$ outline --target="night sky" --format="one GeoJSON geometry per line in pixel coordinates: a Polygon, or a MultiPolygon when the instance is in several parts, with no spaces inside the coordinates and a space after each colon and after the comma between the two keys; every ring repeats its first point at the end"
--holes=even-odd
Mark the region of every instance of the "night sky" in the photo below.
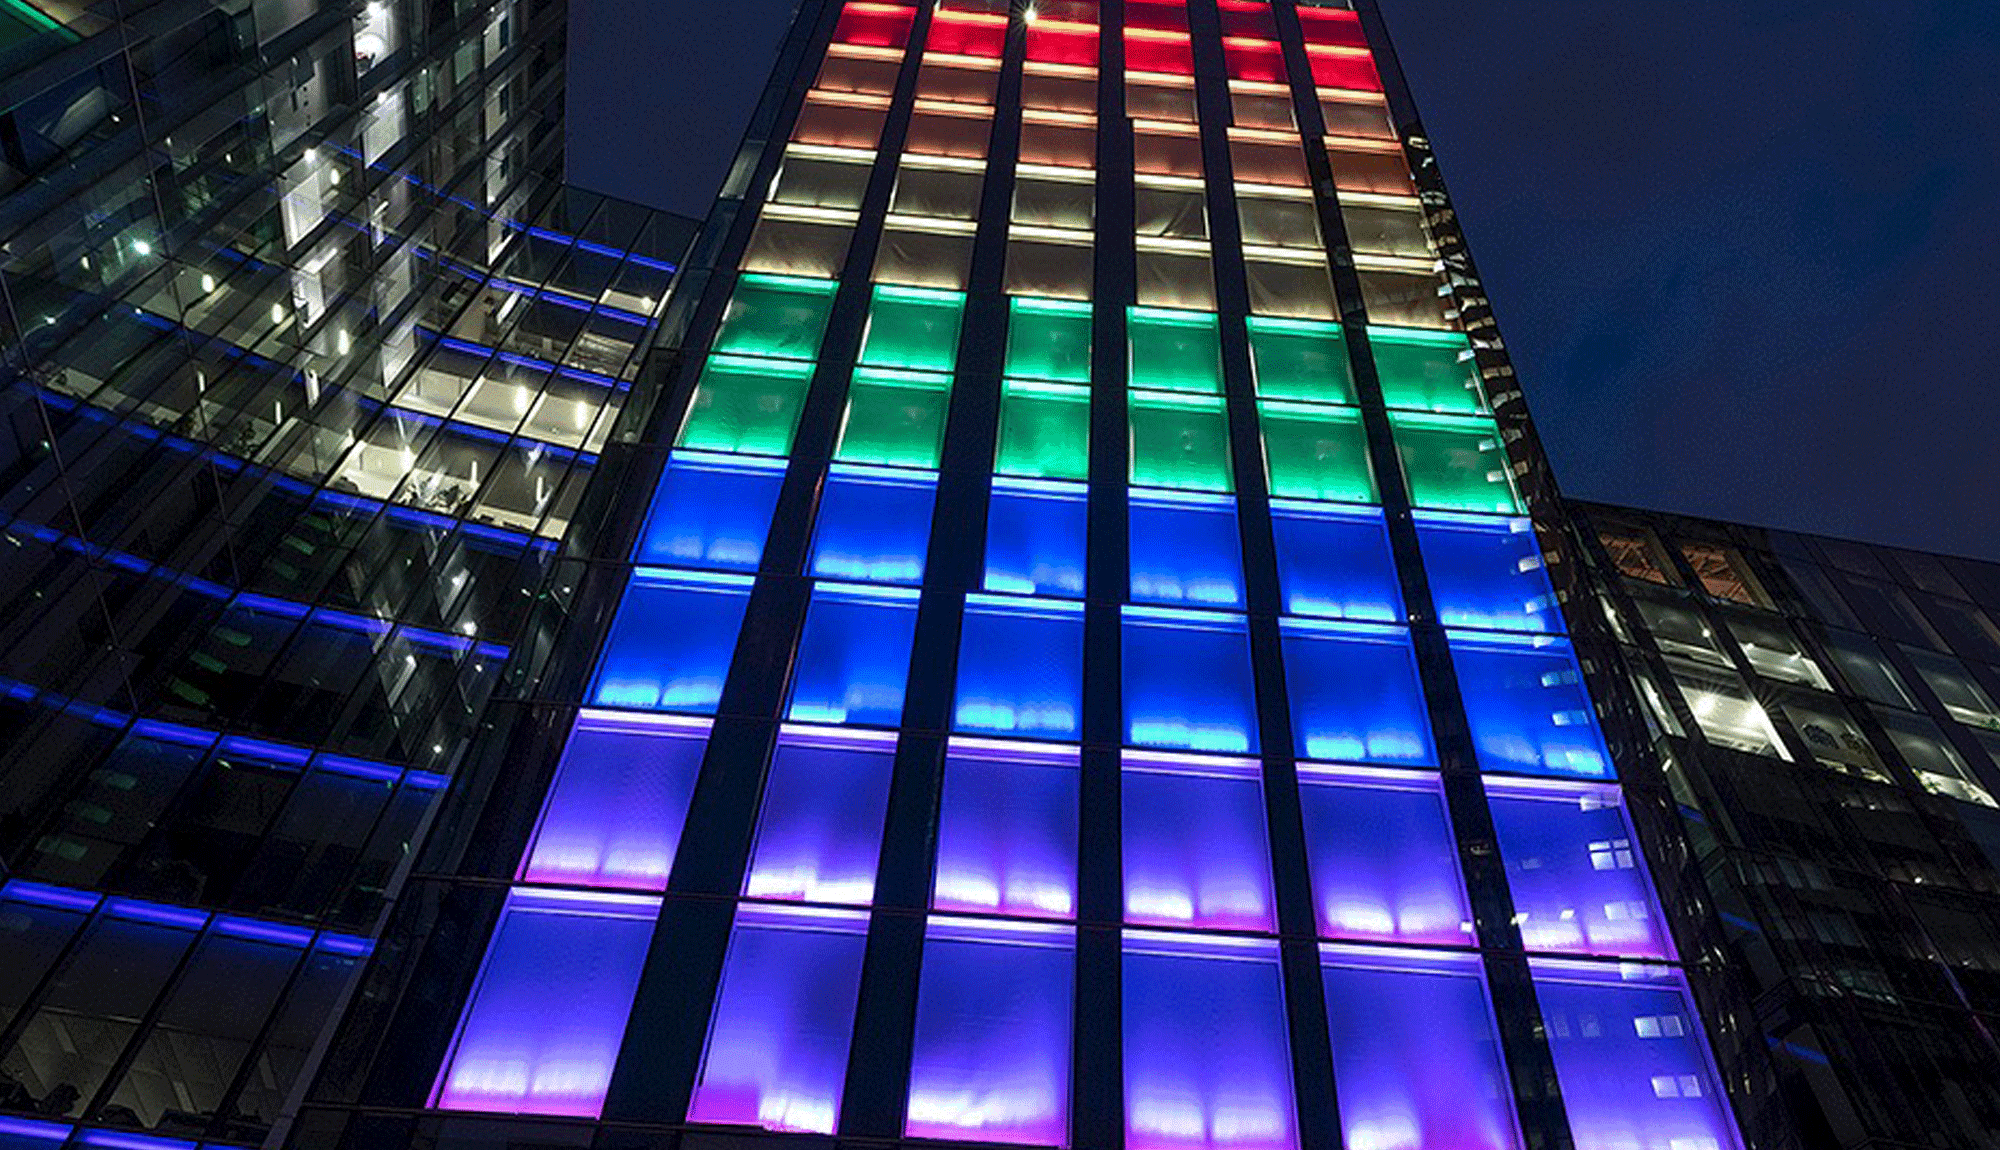
{"type": "MultiPolygon", "coordinates": [[[[1643,2],[1635,0],[1381,0],[1563,490],[1582,497],[2000,559],[2000,80],[2000,6],[1987,0],[1643,2]]],[[[583,185],[692,215],[704,214],[756,101],[792,6],[790,0],[735,0],[724,7],[671,0],[574,0],[571,175],[583,185]]]]}

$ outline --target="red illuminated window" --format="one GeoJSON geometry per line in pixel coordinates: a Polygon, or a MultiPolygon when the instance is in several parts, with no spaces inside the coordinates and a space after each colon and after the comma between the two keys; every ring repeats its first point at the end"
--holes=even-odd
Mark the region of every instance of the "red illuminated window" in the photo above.
{"type": "Polygon", "coordinates": [[[877,47],[901,48],[907,45],[915,15],[915,9],[892,4],[870,3],[857,0],[844,6],[832,39],[837,43],[877,47]]]}
{"type": "Polygon", "coordinates": [[[1358,15],[1351,11],[1301,7],[1298,12],[1307,44],[1359,47],[1368,47],[1358,15]]]}
{"type": "Polygon", "coordinates": [[[1224,37],[1242,36],[1263,39],[1277,39],[1276,24],[1269,5],[1258,0],[1217,0],[1224,37]]]}
{"type": "Polygon", "coordinates": [[[1125,22],[1127,29],[1149,29],[1186,32],[1188,28],[1186,9],[1182,0],[1127,0],[1125,7],[1125,22]]]}
{"type": "Polygon", "coordinates": [[[1059,23],[1047,20],[1039,20],[1028,27],[1026,42],[1026,57],[1028,61],[1079,66],[1095,66],[1098,59],[1098,29],[1093,25],[1059,23]]]}
{"type": "Polygon", "coordinates": [[[1370,54],[1348,50],[1310,46],[1307,51],[1315,84],[1322,88],[1374,91],[1382,91],[1382,84],[1370,54]]]}
{"type": "Polygon", "coordinates": [[[1126,71],[1183,75],[1193,75],[1193,61],[1190,40],[1186,34],[1127,27],[1126,34],[1126,71]]]}
{"type": "Polygon", "coordinates": [[[1271,41],[1231,37],[1224,40],[1224,50],[1229,76],[1235,80],[1271,83],[1285,83],[1286,75],[1280,45],[1271,41]]]}
{"type": "Polygon", "coordinates": [[[927,51],[994,58],[1002,56],[1006,31],[1006,18],[967,13],[940,11],[934,15],[927,46],[927,51]]]}

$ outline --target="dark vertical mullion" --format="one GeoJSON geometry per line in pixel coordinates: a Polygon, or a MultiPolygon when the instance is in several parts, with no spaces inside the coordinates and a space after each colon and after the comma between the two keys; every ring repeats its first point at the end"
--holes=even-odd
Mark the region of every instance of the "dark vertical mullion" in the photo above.
{"type": "Polygon", "coordinates": [[[1439,621],[1422,560],[1410,497],[1366,331],[1367,313],[1325,143],[1325,130],[1295,0],[1273,0],[1321,225],[1368,445],[1396,562],[1449,812],[1519,1120],[1531,1144],[1566,1150],[1574,1144],[1524,949],[1445,630],[1439,621]]]}
{"type": "Polygon", "coordinates": [[[902,1136],[943,767],[954,710],[957,655],[967,594],[979,586],[999,406],[1003,352],[1008,315],[1004,287],[1009,212],[1019,149],[1021,73],[1026,24],[1017,18],[1010,23],[1003,56],[948,414],[900,736],[840,1116],[842,1135],[885,1140],[902,1136]]]}
{"type": "Polygon", "coordinates": [[[1101,0],[1097,107],[1094,274],[1090,399],[1082,752],[1080,774],[1080,851],[1071,1142],[1079,1150],[1116,1150],[1124,1144],[1121,923],[1123,910],[1120,753],[1123,741],[1121,611],[1129,586],[1126,488],[1128,473],[1126,310],[1136,298],[1132,132],[1125,110],[1123,0],[1101,0]]]}
{"type": "MultiPolygon", "coordinates": [[[[714,721],[604,1109],[607,1120],[680,1122],[691,1098],[748,859],[766,765],[775,746],[789,675],[812,589],[803,574],[817,501],[834,442],[872,291],[870,275],[909,122],[921,53],[931,20],[931,6],[919,4],[809,389],[760,568],[714,721]]],[[[816,55],[823,55],[839,8],[828,4],[809,36],[816,55]]]]}
{"type": "Polygon", "coordinates": [[[1294,1101],[1302,1146],[1335,1148],[1343,1144],[1316,923],[1308,876],[1308,860],[1280,628],[1281,598],[1264,455],[1248,337],[1249,292],[1227,127],[1234,121],[1219,15],[1211,5],[1188,5],[1210,243],[1217,301],[1224,388],[1248,615],[1247,622],[1257,701],[1261,768],[1294,1079],[1294,1101]]]}

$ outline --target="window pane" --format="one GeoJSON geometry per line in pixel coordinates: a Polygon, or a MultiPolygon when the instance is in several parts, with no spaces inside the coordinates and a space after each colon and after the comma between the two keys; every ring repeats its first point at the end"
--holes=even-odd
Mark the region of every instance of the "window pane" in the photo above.
{"type": "Polygon", "coordinates": [[[715,352],[809,360],[816,357],[836,286],[832,281],[794,279],[764,275],[742,275],[724,316],[714,347],[715,352]]]}
{"type": "Polygon", "coordinates": [[[1444,413],[1475,414],[1484,412],[1485,404],[1468,338],[1460,333],[1371,327],[1367,333],[1386,402],[1391,407],[1444,413]]]}
{"type": "Polygon", "coordinates": [[[1084,480],[1088,477],[1089,393],[1085,388],[1034,384],[1011,380],[1004,383],[996,471],[1002,474],[1032,478],[1084,480]]]}
{"type": "Polygon", "coordinates": [[[1341,1120],[1349,1146],[1513,1150],[1520,1145],[1512,1110],[1511,1091],[1496,1038],[1491,1009],[1477,962],[1468,956],[1328,947],[1323,971],[1341,1120]]]}
{"type": "Polygon", "coordinates": [[[1424,699],[1407,631],[1387,626],[1285,620],[1281,629],[1288,691],[1291,699],[1295,749],[1302,757],[1325,761],[1402,764],[1435,763],[1424,699]]]}
{"type": "Polygon", "coordinates": [[[1004,374],[1011,377],[1087,383],[1090,371],[1092,312],[1089,305],[1067,301],[1018,298],[1012,300],[1004,374]]]}
{"type": "Polygon", "coordinates": [[[916,617],[916,592],[894,593],[890,589],[822,584],[815,589],[797,654],[795,678],[788,718],[797,722],[894,726],[901,718],[916,617]]]}
{"type": "Polygon", "coordinates": [[[887,583],[916,583],[922,579],[930,533],[935,490],[934,480],[901,473],[885,474],[836,463],[824,484],[813,546],[811,574],[825,578],[887,583]]]}
{"type": "Polygon", "coordinates": [[[1129,500],[1130,595],[1134,601],[1204,607],[1236,607],[1243,603],[1239,530],[1233,500],[1226,497],[1160,497],[1133,491],[1129,500]]]}
{"type": "Polygon", "coordinates": [[[865,942],[866,916],[860,912],[806,914],[744,905],[739,909],[726,958],[701,1071],[687,1115],[687,1121],[757,1126],[773,1130],[830,1133],[835,1129],[851,1039],[865,942]]]}
{"type": "Polygon", "coordinates": [[[1078,780],[1076,752],[978,744],[957,740],[947,758],[939,818],[934,907],[945,909],[1040,917],[1068,917],[1074,914],[1078,841],[1078,780]]]}
{"type": "Polygon", "coordinates": [[[1672,957],[1644,864],[1615,787],[1489,783],[1489,802],[1523,940],[1530,950],[1661,958],[1672,957]]]}
{"type": "Polygon", "coordinates": [[[1964,663],[1953,657],[1913,648],[1905,648],[1905,653],[1917,671],[1937,696],[1951,718],[1969,725],[1991,729],[2000,729],[2000,709],[1996,709],[1992,699],[1964,663]]]}
{"type": "Polygon", "coordinates": [[[1306,504],[1274,505],[1272,522],[1285,612],[1289,614],[1365,621],[1394,622],[1404,618],[1399,581],[1381,511],[1306,504]]]}
{"type": "Polygon", "coordinates": [[[1526,519],[1458,516],[1446,513],[1420,512],[1415,516],[1424,563],[1441,621],[1447,626],[1546,633],[1560,633],[1564,627],[1532,524],[1526,519]]]}
{"type": "Polygon", "coordinates": [[[1449,642],[1482,770],[1585,777],[1608,777],[1612,772],[1592,704],[1568,640],[1553,637],[1517,638],[1451,631],[1449,642]]]}
{"type": "Polygon", "coordinates": [[[753,858],[743,889],[747,897],[865,905],[872,899],[894,757],[893,741],[882,738],[842,739],[788,735],[779,741],[766,782],[753,858]]]}
{"type": "Polygon", "coordinates": [[[811,375],[811,364],[719,356],[713,356],[703,370],[685,423],[675,443],[678,447],[747,454],[781,456],[789,453],[811,375]]]}
{"type": "Polygon", "coordinates": [[[634,571],[604,649],[592,699],[599,705],[711,714],[719,700],[749,597],[749,577],[716,575],[700,580],[644,568],[634,571]]]}
{"type": "Polygon", "coordinates": [[[640,896],[577,895],[510,891],[433,1102],[439,1108],[595,1118],[599,1115],[653,933],[659,900],[640,896]]]}
{"type": "Polygon", "coordinates": [[[1173,764],[1128,756],[1122,772],[1122,818],[1125,918],[1128,923],[1264,931],[1275,930],[1263,792],[1256,762],[1173,764]]]}
{"type": "Polygon", "coordinates": [[[523,881],[656,891],[664,890],[706,745],[707,725],[687,726],[645,721],[644,717],[587,711],[580,717],[563,754],[521,876],[523,881]]]}
{"type": "Polygon", "coordinates": [[[1367,503],[1379,499],[1367,455],[1366,438],[1359,411],[1353,409],[1267,401],[1258,403],[1270,488],[1273,497],[1367,503]]]}
{"type": "Polygon", "coordinates": [[[1128,333],[1130,354],[1129,381],[1134,388],[1219,394],[1222,388],[1216,316],[1202,312],[1182,312],[1136,307],[1129,310],[1128,333]]]}
{"type": "Polygon", "coordinates": [[[1824,690],[1832,688],[1824,674],[1789,629],[1776,619],[1729,618],[1727,624],[1747,660],[1758,674],[1778,681],[1803,684],[1824,690]]]}
{"type": "Polygon", "coordinates": [[[1828,632],[1825,641],[1830,657],[1839,668],[1852,690],[1871,701],[1916,710],[1916,703],[1893,666],[1875,643],[1866,637],[1840,632],[1828,632]]]}
{"type": "Polygon", "coordinates": [[[1891,742],[1913,771],[1924,788],[1933,793],[1990,807],[1996,805],[1990,793],[1974,777],[1958,751],[1946,741],[1936,723],[1925,717],[1878,710],[1877,714],[1891,742]]]}
{"type": "Polygon", "coordinates": [[[906,1136],[957,1141],[1062,1146],[1067,1140],[1074,951],[1068,929],[972,926],[957,920],[938,920],[927,931],[919,983],[906,1136]]]}
{"type": "Polygon", "coordinates": [[[1082,605],[1049,600],[1039,602],[983,595],[968,595],[960,647],[954,729],[1043,738],[1076,739],[1080,730],[1083,628],[1082,605]]]}
{"type": "Polygon", "coordinates": [[[936,469],[938,462],[951,386],[950,377],[873,369],[855,370],[836,455],[841,461],[936,469]]]}
{"type": "Polygon", "coordinates": [[[1508,464],[1495,425],[1489,420],[1392,414],[1395,438],[1415,505],[1442,510],[1512,514],[1520,511],[1508,475],[1508,464]]]}
{"type": "Polygon", "coordinates": [[[1088,503],[1082,486],[1034,484],[998,479],[993,486],[989,515],[983,586],[986,591],[1081,598],[1085,584],[1085,556],[1088,503]]]}
{"type": "Polygon", "coordinates": [[[748,458],[714,459],[678,452],[666,466],[636,557],[638,561],[753,572],[758,566],[784,472],[781,464],[748,458]]]}
{"type": "Polygon", "coordinates": [[[859,361],[866,365],[948,373],[954,367],[964,302],[963,294],[878,285],[871,305],[859,361]]]}
{"type": "Polygon", "coordinates": [[[1766,754],[1790,761],[1790,753],[1785,749],[1769,717],[1738,675],[1683,659],[1667,657],[1669,670],[1704,737],[1717,745],[1756,754],[1766,754]]]}
{"type": "Polygon", "coordinates": [[[1274,948],[1260,944],[1207,944],[1144,932],[1127,932],[1122,981],[1126,1146],[1131,1150],[1295,1150],[1298,1144],[1282,979],[1274,948]]]}
{"type": "Polygon", "coordinates": [[[1311,879],[1320,932],[1325,937],[1455,945],[1470,944],[1472,919],[1455,861],[1458,851],[1435,783],[1376,779],[1366,775],[1308,766],[1302,775],[1301,796],[1311,879]]]}
{"type": "Polygon", "coordinates": [[[1257,395],[1266,398],[1344,404],[1355,402],[1350,365],[1340,327],[1336,324],[1253,316],[1247,319],[1257,395]]]}
{"type": "Polygon", "coordinates": [[[1257,746],[1256,717],[1246,625],[1239,617],[1128,606],[1123,612],[1121,661],[1127,743],[1135,746],[1254,754],[1257,746]]]}
{"type": "Polygon", "coordinates": [[[1129,397],[1129,412],[1131,445],[1130,480],[1133,485],[1181,490],[1228,492],[1234,490],[1228,444],[1227,417],[1221,400],[1136,392],[1129,397]]]}

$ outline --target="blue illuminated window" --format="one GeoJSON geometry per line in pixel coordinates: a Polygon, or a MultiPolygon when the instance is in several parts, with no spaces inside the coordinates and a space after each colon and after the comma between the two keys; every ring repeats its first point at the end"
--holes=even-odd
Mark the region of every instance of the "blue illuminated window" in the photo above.
{"type": "Polygon", "coordinates": [[[1494,780],[1488,786],[1492,817],[1524,944],[1532,950],[1654,958],[1672,957],[1642,858],[1615,787],[1527,781],[1504,783],[1494,780]]]}
{"type": "Polygon", "coordinates": [[[1258,746],[1255,700],[1246,623],[1241,617],[1212,613],[1127,606],[1123,609],[1121,663],[1127,742],[1133,746],[1232,753],[1256,753],[1258,746]]]}
{"type": "Polygon", "coordinates": [[[836,1127],[856,1008],[867,921],[866,912],[743,905],[739,908],[723,969],[702,1066],[686,1118],[691,1122],[744,1125],[784,1131],[830,1134],[836,1127]]]}
{"type": "Polygon", "coordinates": [[[1232,497],[1134,491],[1130,493],[1130,536],[1131,596],[1134,601],[1194,607],[1240,607],[1244,601],[1241,570],[1240,539],[1232,497]]]}
{"type": "Polygon", "coordinates": [[[916,618],[916,591],[842,584],[820,584],[814,591],[798,653],[788,718],[797,722],[894,726],[901,719],[916,618]]]}
{"type": "Polygon", "coordinates": [[[1275,929],[1264,799],[1256,760],[1173,760],[1127,752],[1121,775],[1125,921],[1135,924],[1268,931],[1275,929]]]}
{"type": "Polygon", "coordinates": [[[592,698],[602,706],[712,714],[718,703],[748,601],[752,580],[746,576],[681,573],[642,568],[634,570],[606,643],[592,698]]]}
{"type": "Polygon", "coordinates": [[[433,1102],[443,1109],[596,1118],[600,1113],[654,929],[659,899],[632,895],[514,891],[509,894],[433,1102]]]}
{"type": "Polygon", "coordinates": [[[1126,1147],[1130,1150],[1209,1150],[1223,1146],[1245,1150],[1294,1150],[1298,1140],[1283,985],[1275,943],[1183,937],[1148,932],[1126,931],[1121,981],[1126,1147]]]}
{"type": "Polygon", "coordinates": [[[870,732],[848,737],[786,734],[777,746],[765,788],[754,853],[744,887],[747,897],[864,905],[872,900],[893,765],[894,741],[892,736],[870,732]]]}
{"type": "Polygon", "coordinates": [[[1084,594],[1087,523],[1087,497],[1083,485],[996,478],[992,491],[985,558],[984,587],[986,591],[1076,598],[1084,594]]]}
{"type": "Polygon", "coordinates": [[[1075,750],[987,744],[983,741],[954,740],[945,768],[937,836],[937,855],[933,905],[939,909],[1041,917],[1070,917],[1075,910],[1078,839],[1078,764],[1075,750]]]}
{"type": "Polygon", "coordinates": [[[1458,850],[1435,777],[1302,765],[1300,792],[1312,889],[1320,932],[1324,937],[1458,946],[1472,942],[1470,913],[1455,860],[1458,850]]]}
{"type": "Polygon", "coordinates": [[[706,744],[707,721],[587,711],[579,719],[564,752],[521,877],[528,882],[658,891],[665,887],[706,744]]]}
{"type": "Polygon", "coordinates": [[[678,451],[667,465],[637,553],[638,562],[747,571],[754,571],[759,563],[784,473],[783,461],[749,457],[726,457],[678,451]]]}
{"type": "Polygon", "coordinates": [[[1425,702],[1408,633],[1395,627],[1288,619],[1282,625],[1282,642],[1297,754],[1305,758],[1329,761],[1392,764],[1429,764],[1435,762],[1425,702]]]}
{"type": "Polygon", "coordinates": [[[1424,564],[1441,621],[1447,626],[1552,633],[1564,630],[1535,532],[1527,519],[1417,512],[1415,517],[1424,564]]]}
{"type": "Polygon", "coordinates": [[[1071,931],[1063,927],[934,919],[927,929],[920,975],[905,1135],[914,1138],[1051,1146],[1067,1143],[1074,952],[1071,931]]]}
{"type": "Polygon", "coordinates": [[[1382,513],[1374,509],[1347,509],[1324,504],[1272,501],[1272,522],[1285,613],[1294,615],[1396,623],[1404,617],[1398,578],[1382,513]]]}
{"type": "Polygon", "coordinates": [[[1082,682],[1083,613],[1081,604],[1054,600],[1033,601],[983,595],[968,595],[959,656],[955,722],[956,730],[1048,738],[1074,738],[1079,734],[1082,682]]]}
{"type": "Polygon", "coordinates": [[[851,465],[835,464],[830,471],[821,499],[812,560],[812,573],[818,577],[856,581],[915,584],[923,578],[935,493],[935,480],[851,465]]]}
{"type": "Polygon", "coordinates": [[[1452,654],[1481,767],[1486,770],[1573,777],[1609,777],[1613,772],[1570,642],[1560,638],[1450,632],[1452,654]]]}

